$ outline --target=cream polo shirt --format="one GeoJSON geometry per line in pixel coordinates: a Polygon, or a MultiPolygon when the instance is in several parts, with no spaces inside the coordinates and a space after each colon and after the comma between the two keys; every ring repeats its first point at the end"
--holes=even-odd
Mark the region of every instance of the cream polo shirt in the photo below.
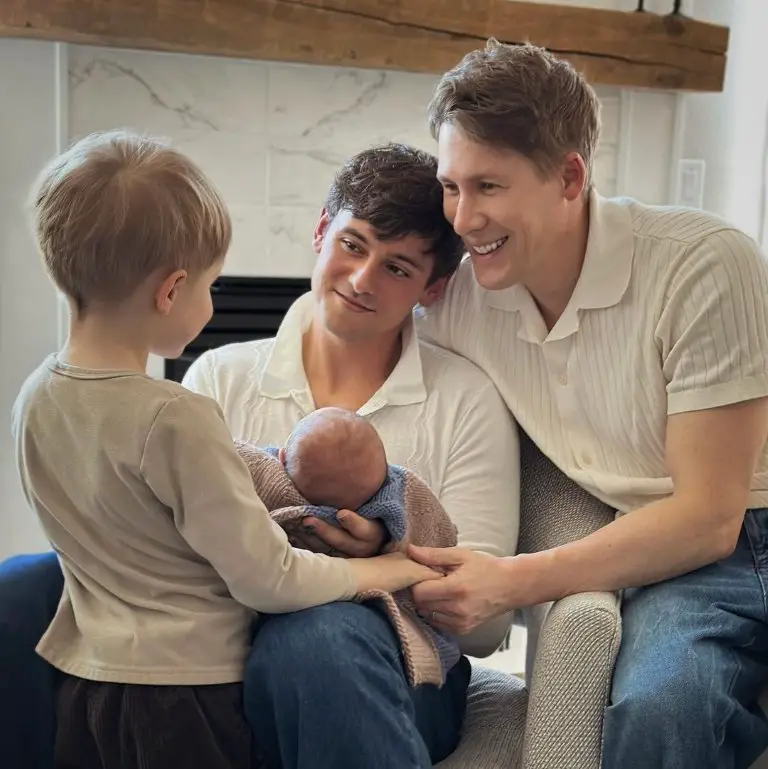
{"type": "MultiPolygon", "coordinates": [[[[519,449],[516,424],[489,378],[473,364],[449,352],[418,340],[410,324],[404,331],[402,357],[385,383],[359,411],[377,429],[386,447],[388,462],[406,467],[420,476],[435,494],[457,526],[460,545],[499,557],[515,553],[519,521],[519,449]]],[[[302,364],[302,337],[310,322],[315,304],[311,293],[297,299],[286,315],[275,338],[232,344],[207,351],[191,365],[182,384],[217,401],[234,438],[255,441],[262,445],[282,446],[299,420],[316,408],[302,364]]],[[[479,655],[491,653],[501,641],[510,621],[503,617],[461,641],[464,652],[479,655]]]]}
{"type": "MultiPolygon", "coordinates": [[[[549,333],[530,294],[521,284],[501,291],[486,291],[474,281],[471,263],[463,261],[444,298],[422,315],[417,326],[421,335],[472,360],[491,377],[518,423],[566,474],[590,492],[624,513],[669,495],[674,490],[665,461],[665,434],[668,414],[715,407],[768,395],[768,262],[752,240],[715,216],[695,210],[647,206],[630,199],[605,199],[593,192],[590,198],[590,228],[583,270],[567,308],[549,333]]],[[[766,445],[752,482],[749,507],[768,506],[768,449],[766,445]]]]}

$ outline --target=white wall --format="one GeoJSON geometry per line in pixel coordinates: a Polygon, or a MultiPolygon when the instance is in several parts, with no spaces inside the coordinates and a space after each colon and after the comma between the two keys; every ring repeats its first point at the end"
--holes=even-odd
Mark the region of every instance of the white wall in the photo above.
{"type": "Polygon", "coordinates": [[[684,96],[684,123],[682,152],[685,157],[704,159],[706,163],[704,207],[721,215],[757,239],[763,233],[763,248],[768,247],[766,228],[768,212],[765,193],[768,152],[768,3],[763,0],[740,0],[733,2],[718,0],[695,0],[692,11],[696,17],[728,26],[731,30],[724,91],[719,94],[692,94],[684,96]]]}
{"type": "MultiPolygon", "coordinates": [[[[284,64],[0,39],[0,169],[0,289],[2,293],[2,385],[0,405],[4,426],[0,439],[0,559],[11,553],[45,548],[45,542],[21,495],[7,425],[11,406],[22,380],[46,353],[54,349],[61,334],[56,299],[36,257],[21,208],[29,185],[45,159],[70,140],[94,130],[123,126],[163,134],[196,159],[220,186],[232,212],[235,229],[227,270],[231,274],[308,275],[312,267],[311,231],[331,175],[346,156],[370,144],[392,139],[435,150],[425,124],[425,107],[438,77],[431,75],[284,64]]],[[[630,194],[654,203],[669,203],[680,103],[675,94],[600,88],[604,123],[596,164],[596,179],[603,194],[630,194]]],[[[633,0],[574,1],[570,3],[631,9],[633,0]]],[[[672,2],[657,0],[656,6],[667,11],[672,2]]]]}
{"type": "MultiPolygon", "coordinates": [[[[346,157],[364,147],[389,140],[402,141],[434,151],[434,143],[426,127],[425,108],[438,78],[432,75],[220,59],[208,57],[74,46],[69,48],[70,72],[69,126],[71,138],[118,125],[164,135],[199,162],[221,188],[234,216],[234,240],[225,271],[230,274],[309,276],[314,259],[310,246],[311,233],[331,177],[346,157]]],[[[674,95],[649,93],[623,96],[618,89],[600,89],[603,106],[603,131],[596,161],[597,184],[607,194],[631,188],[655,202],[665,195],[668,154],[663,127],[670,126],[674,95]],[[619,155],[623,108],[629,111],[625,129],[634,131],[626,157],[619,155]],[[647,147],[652,145],[654,157],[648,157],[647,147]],[[636,164],[644,173],[630,171],[636,164]]]]}
{"type": "Polygon", "coordinates": [[[56,294],[45,274],[33,243],[24,210],[27,194],[39,169],[59,148],[59,127],[61,123],[59,88],[62,81],[58,45],[51,43],[1,39],[0,45],[0,238],[0,412],[2,419],[0,438],[0,558],[10,553],[41,549],[45,543],[35,518],[28,510],[18,482],[9,430],[9,420],[12,403],[24,378],[58,344],[58,303],[56,294]]]}

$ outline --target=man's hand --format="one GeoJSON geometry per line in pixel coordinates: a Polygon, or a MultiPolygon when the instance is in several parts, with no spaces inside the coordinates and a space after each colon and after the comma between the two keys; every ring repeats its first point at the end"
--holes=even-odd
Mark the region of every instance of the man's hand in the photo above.
{"type": "Polygon", "coordinates": [[[493,556],[461,548],[427,548],[410,545],[406,552],[413,560],[446,573],[445,579],[421,583],[411,588],[419,614],[436,627],[458,634],[468,633],[492,618],[505,613],[513,607],[514,598],[511,591],[516,581],[510,572],[510,567],[516,559],[497,558],[493,556]]]}
{"type": "Polygon", "coordinates": [[[386,530],[381,521],[364,518],[356,513],[348,510],[340,510],[336,517],[341,527],[334,526],[325,521],[312,517],[305,518],[302,529],[307,533],[301,538],[310,545],[313,537],[344,556],[358,558],[366,558],[380,553],[386,538],[386,530]]]}

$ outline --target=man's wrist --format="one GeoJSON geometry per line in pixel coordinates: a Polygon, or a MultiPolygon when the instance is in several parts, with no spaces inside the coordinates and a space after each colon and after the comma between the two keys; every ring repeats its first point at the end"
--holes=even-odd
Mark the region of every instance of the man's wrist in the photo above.
{"type": "Polygon", "coordinates": [[[534,553],[525,553],[503,558],[502,568],[507,574],[506,583],[508,587],[506,602],[510,610],[544,603],[562,598],[569,593],[557,565],[557,550],[546,550],[534,553]]]}

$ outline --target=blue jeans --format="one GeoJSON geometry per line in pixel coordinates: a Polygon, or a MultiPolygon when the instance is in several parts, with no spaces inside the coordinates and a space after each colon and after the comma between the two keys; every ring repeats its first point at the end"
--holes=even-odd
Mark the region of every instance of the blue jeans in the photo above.
{"type": "Polygon", "coordinates": [[[755,703],[759,693],[768,683],[768,618],[766,610],[766,584],[768,580],[768,509],[748,510],[735,553],[728,558],[678,578],[646,587],[626,591],[622,602],[623,637],[604,725],[604,769],[746,769],[768,746],[768,722],[755,703]]]}
{"type": "Polygon", "coordinates": [[[427,769],[453,751],[458,743],[466,707],[466,693],[471,671],[469,661],[463,656],[450,672],[442,688],[430,684],[411,689],[406,680],[397,637],[388,619],[376,607],[351,603],[334,603],[291,614],[269,616],[259,625],[246,668],[244,688],[245,708],[257,743],[271,769],[427,769]]]}

